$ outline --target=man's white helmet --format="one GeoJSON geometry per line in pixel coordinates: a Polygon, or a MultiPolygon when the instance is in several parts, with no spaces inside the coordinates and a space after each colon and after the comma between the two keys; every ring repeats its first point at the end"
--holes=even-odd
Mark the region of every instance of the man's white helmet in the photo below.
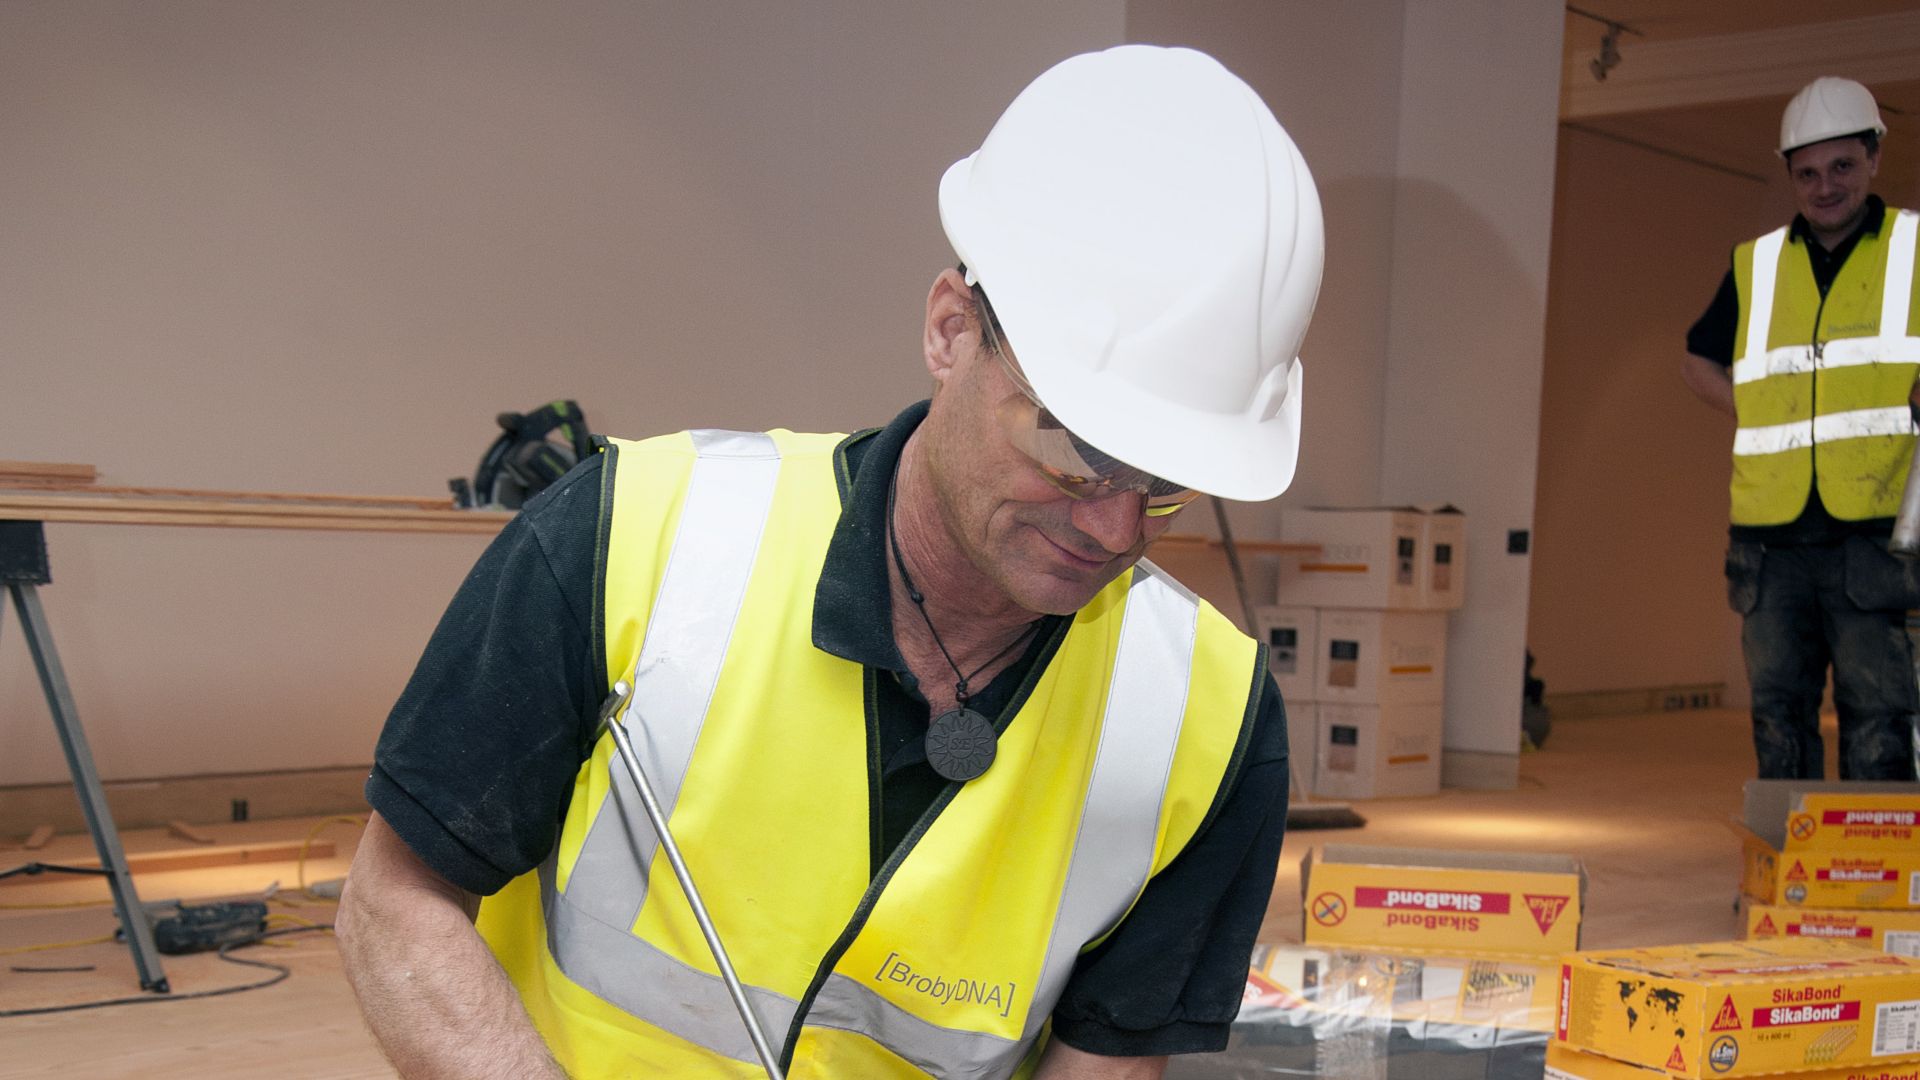
{"type": "Polygon", "coordinates": [[[1046,408],[1079,437],[1127,464],[1181,485],[1229,498],[1260,501],[1278,495],[1291,483],[1299,451],[1302,378],[1297,353],[1317,298],[1324,258],[1323,222],[1316,189],[1299,151],[1255,92],[1211,57],[1192,50],[1130,45],[1070,58],[1041,75],[1014,100],[975,153],[950,167],[940,185],[940,211],[948,239],[988,296],[1024,373],[1046,408]]]}
{"type": "Polygon", "coordinates": [[[1882,137],[1887,131],[1871,92],[1859,82],[1838,77],[1826,76],[1818,78],[1801,89],[1786,107],[1782,117],[1779,153],[1784,158],[1796,149],[1830,139],[1871,131],[1882,137]]]}

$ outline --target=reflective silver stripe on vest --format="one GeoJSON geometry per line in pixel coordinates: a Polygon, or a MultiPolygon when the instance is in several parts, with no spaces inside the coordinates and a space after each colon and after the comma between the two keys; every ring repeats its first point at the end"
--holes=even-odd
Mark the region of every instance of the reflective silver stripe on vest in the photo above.
{"type": "MultiPolygon", "coordinates": [[[[674,540],[634,672],[633,703],[623,718],[664,813],[671,816],[714,691],[769,513],[781,460],[775,442],[766,434],[695,430],[691,435],[697,453],[674,540]]],[[[685,969],[630,933],[646,898],[648,874],[657,845],[627,770],[616,765],[608,768],[610,796],[594,817],[563,894],[547,897],[549,946],[557,964],[570,978],[626,1011],[672,1032],[713,1019],[713,1037],[694,1040],[747,1062],[756,1059],[720,978],[685,969]],[[661,964],[686,973],[670,979],[673,994],[655,992],[670,973],[661,964]],[[725,1049],[737,1037],[741,1053],[725,1049]]]]}
{"type": "Polygon", "coordinates": [[[1755,456],[1802,449],[1812,445],[1862,437],[1911,435],[1916,432],[1909,408],[1904,406],[1860,410],[1816,416],[1811,423],[1800,421],[1768,426],[1738,429],[1734,442],[1734,455],[1739,456],[1755,456]]]}
{"type": "MultiPolygon", "coordinates": [[[[758,1065],[757,1054],[722,979],[684,964],[621,927],[607,926],[554,893],[554,860],[550,857],[539,871],[551,947],[566,976],[601,999],[672,1034],[734,1060],[758,1065]]],[[[765,1030],[776,1038],[789,1027],[798,1006],[796,1000],[759,987],[744,987],[765,1030]]],[[[642,829],[646,820],[637,806],[633,809],[642,829]]]]}
{"type": "Polygon", "coordinates": [[[1745,356],[1758,356],[1767,353],[1779,258],[1789,231],[1785,226],[1761,237],[1755,242],[1753,250],[1745,356]]]}
{"type": "Polygon", "coordinates": [[[1911,211],[1902,210],[1894,217],[1886,270],[1880,333],[1882,337],[1891,340],[1905,337],[1907,333],[1914,269],[1916,240],[1920,238],[1920,216],[1911,211]]]}
{"type": "Polygon", "coordinates": [[[1063,991],[1081,948],[1110,929],[1123,916],[1146,883],[1154,857],[1159,818],[1184,717],[1197,630],[1198,605],[1195,596],[1144,560],[1133,570],[1101,733],[1072,858],[1044,962],[1020,1042],[933,1025],[893,1005],[863,983],[836,973],[828,979],[808,1013],[808,1024],[866,1032],[930,1075],[949,1080],[1007,1076],[1019,1064],[1063,991]]]}
{"type": "MultiPolygon", "coordinates": [[[[1837,368],[1871,363],[1920,364],[1920,339],[1907,335],[1914,270],[1916,238],[1920,238],[1920,215],[1904,210],[1894,214],[1883,281],[1882,310],[1877,337],[1838,338],[1824,344],[1821,357],[1816,364],[1810,343],[1767,349],[1763,346],[1769,335],[1773,294],[1769,290],[1763,303],[1759,296],[1761,245],[1779,234],[1771,234],[1756,242],[1754,296],[1749,321],[1746,354],[1732,365],[1732,380],[1737,386],[1773,376],[1805,374],[1818,368],[1837,368]]],[[[1775,242],[1771,259],[1777,263],[1779,246],[1775,242]]]]}
{"type": "Polygon", "coordinates": [[[1805,345],[1782,346],[1759,356],[1750,356],[1734,363],[1732,374],[1734,384],[1741,385],[1773,376],[1806,374],[1817,369],[1826,370],[1870,364],[1920,365],[1920,338],[1904,337],[1860,337],[1834,339],[1824,344],[1821,357],[1816,365],[1811,346],[1805,345]]]}

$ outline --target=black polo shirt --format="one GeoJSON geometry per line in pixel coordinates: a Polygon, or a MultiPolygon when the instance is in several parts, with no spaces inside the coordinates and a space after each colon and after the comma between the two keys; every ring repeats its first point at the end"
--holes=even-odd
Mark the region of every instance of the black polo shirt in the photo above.
{"type": "MultiPolygon", "coordinates": [[[[380,737],[366,798],[429,866],[469,892],[487,896],[544,861],[556,840],[579,764],[590,751],[606,683],[596,554],[609,526],[600,504],[605,455],[595,455],[530,503],[486,550],[451,602],[380,737]]],[[[1283,704],[1270,678],[1261,675],[1252,718],[1230,780],[1187,850],[1150,882],[1124,924],[1079,961],[1053,1016],[1054,1035],[1087,1052],[1124,1057],[1221,1049],[1243,992],[1249,954],[1267,906],[1285,824],[1287,749],[1283,704]]],[[[926,763],[922,741],[930,711],[892,640],[885,526],[887,488],[904,444],[927,410],[921,402],[886,426],[848,437],[835,452],[843,506],[815,594],[814,645],[865,667],[872,784],[871,872],[877,872],[901,840],[914,833],[947,784],[926,763]]],[[[972,707],[997,718],[1056,651],[1069,619],[1046,617],[1015,664],[972,696],[972,707]]]]}
{"type": "MultiPolygon", "coordinates": [[[[1730,526],[1731,539],[1779,546],[1836,543],[1853,534],[1884,536],[1891,533],[1892,518],[1846,521],[1835,518],[1825,508],[1816,486],[1810,488],[1806,505],[1796,521],[1776,526],[1730,526]]],[[[1735,278],[1730,265],[1705,313],[1688,329],[1687,352],[1730,368],[1741,317],[1735,278]]],[[[1868,195],[1861,223],[1829,252],[1817,241],[1804,215],[1796,214],[1789,229],[1789,237],[1803,241],[1818,289],[1823,299],[1862,236],[1881,232],[1887,207],[1878,195],[1868,195]]]]}

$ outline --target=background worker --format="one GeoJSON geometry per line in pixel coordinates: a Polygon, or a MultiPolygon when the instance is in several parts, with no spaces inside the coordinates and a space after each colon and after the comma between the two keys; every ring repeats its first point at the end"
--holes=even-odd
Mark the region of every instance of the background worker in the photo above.
{"type": "Polygon", "coordinates": [[[1839,772],[1842,779],[1914,779],[1916,683],[1904,612],[1920,604],[1916,565],[1887,554],[1886,546],[1908,471],[1919,401],[1920,303],[1914,303],[1915,213],[1887,207],[1870,190],[1886,129],[1870,92],[1855,81],[1823,76],[1803,88],[1784,110],[1780,146],[1799,210],[1791,224],[1737,246],[1716,297],[1688,335],[1683,378],[1700,398],[1736,419],[1731,490],[1731,539],[1726,561],[1730,605],[1744,617],[1742,643],[1751,687],[1754,739],[1762,778],[1822,778],[1824,763],[1818,712],[1830,664],[1839,723],[1839,772]]]}
{"type": "Polygon", "coordinates": [[[881,429],[845,436],[694,432],[610,445],[527,505],[482,558],[450,606],[382,735],[367,793],[376,812],[356,856],[337,924],[347,971],[378,1042],[405,1076],[757,1076],[754,1056],[700,937],[596,722],[613,683],[632,683],[631,732],[721,937],[789,1075],[809,1077],[961,1076],[1158,1077],[1168,1054],[1223,1047],[1271,888],[1286,816],[1285,716],[1258,645],[1139,557],[1198,491],[1264,500],[1289,485],[1297,456],[1302,377],[1295,357],[1319,287],[1323,246],[1318,198],[1300,155],[1252,89],[1199,52],[1130,46],[1070,59],[1035,80],[939,186],[940,217],[965,271],[941,271],[926,297],[921,349],[935,392],[881,429]]]}

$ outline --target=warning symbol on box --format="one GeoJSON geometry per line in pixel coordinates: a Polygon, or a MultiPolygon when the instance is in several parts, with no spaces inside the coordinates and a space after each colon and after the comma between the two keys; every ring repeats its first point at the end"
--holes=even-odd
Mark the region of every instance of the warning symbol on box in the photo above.
{"type": "Polygon", "coordinates": [[[1742,1028],[1738,1012],[1733,1003],[1729,994],[1724,1001],[1710,1028],[1711,1031],[1737,1030],[1742,1028]]]}
{"type": "Polygon", "coordinates": [[[1316,897],[1312,904],[1311,913],[1316,922],[1329,927],[1337,925],[1343,921],[1347,913],[1347,904],[1343,897],[1333,892],[1325,892],[1316,897]]]}
{"type": "Polygon", "coordinates": [[[1543,936],[1549,933],[1570,900],[1568,896],[1549,896],[1530,894],[1523,894],[1524,901],[1535,920],[1543,936]]]}
{"type": "Polygon", "coordinates": [[[1764,936],[1776,936],[1779,932],[1770,915],[1763,915],[1759,923],[1754,927],[1753,936],[1757,937],[1764,936]]]}
{"type": "Polygon", "coordinates": [[[1817,822],[1811,814],[1801,813],[1793,816],[1790,820],[1789,831],[1793,839],[1797,841],[1806,841],[1812,838],[1817,828],[1817,822]]]}
{"type": "Polygon", "coordinates": [[[1683,1072],[1687,1069],[1681,1045],[1676,1043],[1673,1051],[1666,1063],[1666,1069],[1683,1072]]]}
{"type": "Polygon", "coordinates": [[[1803,881],[1807,880],[1807,874],[1800,860],[1796,859],[1785,876],[1785,879],[1789,881],[1803,881]]]}

